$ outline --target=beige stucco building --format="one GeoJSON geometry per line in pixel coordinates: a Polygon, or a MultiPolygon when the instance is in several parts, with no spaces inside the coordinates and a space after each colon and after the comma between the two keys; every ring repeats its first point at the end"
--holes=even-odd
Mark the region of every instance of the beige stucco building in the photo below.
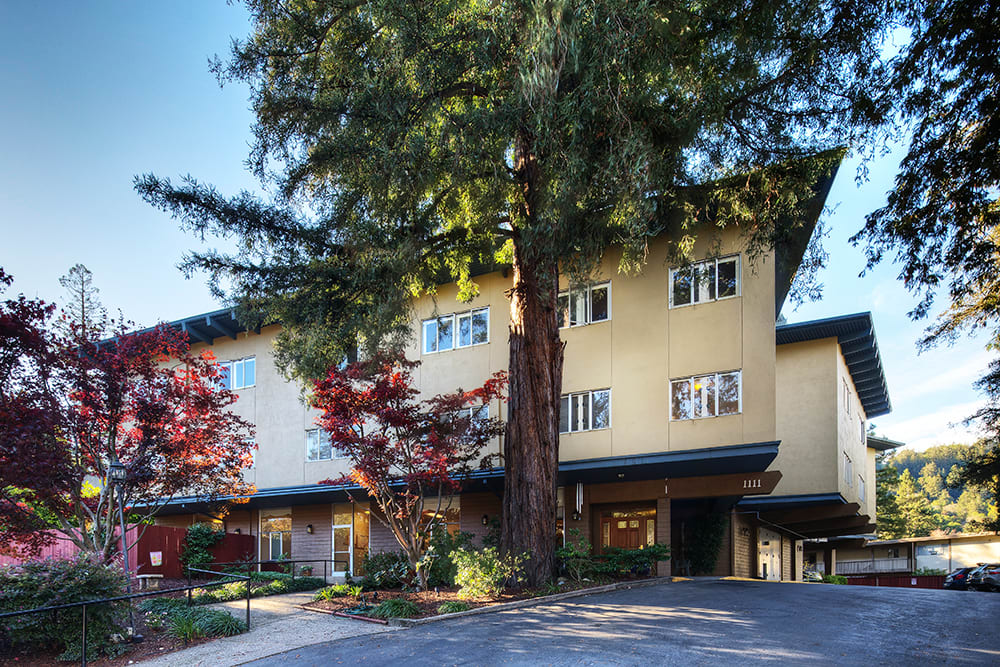
{"type": "MultiPolygon", "coordinates": [[[[670,266],[664,241],[653,240],[643,271],[630,277],[617,272],[618,258],[610,252],[587,285],[561,284],[562,338],[565,342],[558,499],[560,536],[575,528],[599,550],[608,546],[640,546],[654,542],[671,544],[673,557],[660,572],[687,572],[692,534],[708,514],[726,517],[715,573],[790,579],[800,577],[804,539],[869,531],[874,515],[874,450],[865,443],[866,422],[890,408],[871,316],[867,313],[776,327],[776,319],[805,244],[779,248],[751,263],[734,232],[728,232],[699,246],[700,261],[688,266],[670,266]]],[[[359,573],[364,553],[397,547],[365,502],[350,503],[346,489],[317,483],[347,472],[348,465],[315,428],[316,412],[304,405],[301,388],[284,380],[275,367],[271,350],[278,325],[247,332],[225,309],[171,323],[188,332],[196,348],[209,346],[221,363],[229,364],[230,387],[240,395],[235,410],[256,424],[256,464],[245,473],[259,489],[247,504],[211,508],[195,498],[176,499],[157,519],[163,524],[182,525],[205,520],[220,521],[227,530],[259,535],[259,558],[337,560],[337,569],[359,573]]],[[[406,355],[422,363],[413,373],[423,396],[480,385],[493,372],[507,368],[510,278],[501,270],[475,277],[480,291],[470,302],[459,302],[453,283],[413,303],[413,336],[406,355]]],[[[478,471],[448,512],[448,526],[482,536],[501,509],[502,469],[478,471]]],[[[504,403],[488,405],[489,415],[504,417],[504,403]]]]}

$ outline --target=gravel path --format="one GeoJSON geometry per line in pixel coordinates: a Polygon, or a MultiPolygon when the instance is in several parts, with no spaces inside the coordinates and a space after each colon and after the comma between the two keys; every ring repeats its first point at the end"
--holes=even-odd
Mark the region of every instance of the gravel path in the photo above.
{"type": "MultiPolygon", "coordinates": [[[[334,616],[301,610],[296,606],[312,600],[313,592],[300,592],[255,599],[251,600],[251,628],[248,633],[209,642],[142,662],[143,667],[177,666],[182,667],[236,665],[313,644],[362,635],[390,632],[398,628],[339,618],[334,616]]],[[[214,608],[226,609],[239,619],[245,619],[245,600],[210,605],[214,608]]]]}

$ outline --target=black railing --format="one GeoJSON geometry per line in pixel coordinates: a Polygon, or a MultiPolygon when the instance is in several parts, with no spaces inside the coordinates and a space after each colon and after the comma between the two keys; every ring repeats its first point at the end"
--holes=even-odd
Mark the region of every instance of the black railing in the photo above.
{"type": "Polygon", "coordinates": [[[86,667],[87,663],[87,607],[110,603],[128,601],[130,605],[133,599],[166,595],[170,593],[187,592],[188,596],[188,606],[192,604],[192,590],[198,588],[208,588],[225,585],[237,581],[246,581],[246,624],[249,631],[250,623],[251,576],[232,573],[222,573],[211,570],[200,569],[191,567],[188,571],[216,575],[223,574],[225,578],[220,581],[191,585],[189,576],[189,585],[185,587],[166,589],[137,593],[109,598],[97,599],[60,605],[56,605],[0,614],[0,620],[33,614],[50,613],[56,614],[61,610],[82,607],[81,628],[81,666],[86,667]]]}
{"type": "Polygon", "coordinates": [[[254,568],[259,566],[278,567],[288,567],[291,571],[286,573],[294,579],[298,576],[318,576],[318,573],[307,575],[303,574],[303,567],[296,568],[295,564],[305,563],[311,571],[317,569],[312,565],[322,563],[323,567],[323,573],[322,577],[325,583],[329,577],[338,572],[346,573],[349,566],[349,561],[337,559],[324,560],[320,559],[278,559],[262,561],[240,561],[212,563],[206,566],[228,568],[222,571],[214,570],[213,574],[223,574],[227,571],[233,571],[237,568],[241,571],[246,570],[246,576],[250,576],[254,568]],[[343,565],[343,569],[337,570],[337,564],[343,565]]]}

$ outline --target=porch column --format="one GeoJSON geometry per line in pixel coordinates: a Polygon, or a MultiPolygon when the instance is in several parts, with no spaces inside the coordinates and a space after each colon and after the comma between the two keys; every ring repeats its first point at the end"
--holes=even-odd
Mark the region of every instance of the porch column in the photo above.
{"type": "Polygon", "coordinates": [[[830,547],[825,547],[824,553],[825,573],[828,575],[836,575],[836,548],[830,547]]]}
{"type": "MultiPolygon", "coordinates": [[[[656,512],[656,527],[657,541],[662,544],[671,545],[670,498],[661,497],[657,499],[656,512]]],[[[672,566],[670,560],[658,562],[656,575],[660,576],[670,576],[672,566]]],[[[670,558],[674,558],[673,553],[670,558]]]]}

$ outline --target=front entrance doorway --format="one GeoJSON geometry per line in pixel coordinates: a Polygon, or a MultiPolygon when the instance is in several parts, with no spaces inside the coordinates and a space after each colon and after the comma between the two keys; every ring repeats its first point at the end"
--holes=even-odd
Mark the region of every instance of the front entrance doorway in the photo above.
{"type": "Polygon", "coordinates": [[[615,509],[609,508],[601,511],[600,522],[601,547],[617,547],[625,549],[635,549],[654,544],[656,540],[655,530],[656,518],[656,508],[615,509]]]}
{"type": "Polygon", "coordinates": [[[344,503],[333,505],[332,546],[333,576],[344,576],[349,572],[354,575],[363,575],[363,562],[368,552],[370,519],[367,503],[344,503]]]}

